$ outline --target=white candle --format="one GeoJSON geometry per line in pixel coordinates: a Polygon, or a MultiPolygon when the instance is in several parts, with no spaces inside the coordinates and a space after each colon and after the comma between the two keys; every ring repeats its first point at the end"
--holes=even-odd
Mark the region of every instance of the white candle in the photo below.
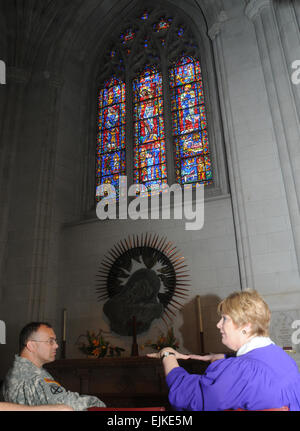
{"type": "Polygon", "coordinates": [[[67,315],[67,311],[65,308],[63,311],[63,341],[66,341],[66,325],[67,315]]]}
{"type": "Polygon", "coordinates": [[[203,332],[203,326],[202,317],[201,308],[200,297],[198,294],[196,298],[197,302],[197,312],[199,324],[199,331],[202,332],[203,332]]]}

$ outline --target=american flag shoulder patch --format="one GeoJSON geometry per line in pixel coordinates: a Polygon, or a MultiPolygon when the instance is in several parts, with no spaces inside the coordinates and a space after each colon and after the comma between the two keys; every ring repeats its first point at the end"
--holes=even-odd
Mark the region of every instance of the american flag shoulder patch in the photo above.
{"type": "Polygon", "coordinates": [[[60,383],[59,383],[54,380],[48,378],[44,378],[44,381],[47,383],[53,383],[59,385],[57,386],[61,386],[60,383]]]}

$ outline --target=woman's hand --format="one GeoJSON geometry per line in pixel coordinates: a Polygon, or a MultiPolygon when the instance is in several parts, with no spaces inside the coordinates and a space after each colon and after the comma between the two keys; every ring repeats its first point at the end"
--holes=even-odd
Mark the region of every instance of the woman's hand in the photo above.
{"type": "Polygon", "coordinates": [[[147,354],[147,357],[161,359],[162,354],[165,352],[169,352],[174,353],[174,355],[176,359],[189,359],[190,356],[176,351],[176,350],[170,347],[166,347],[161,350],[157,352],[153,353],[147,354]]]}
{"type": "Polygon", "coordinates": [[[224,359],[225,357],[225,355],[223,354],[219,354],[209,353],[211,354],[203,355],[188,355],[188,358],[191,359],[204,361],[208,361],[213,362],[217,360],[224,359]]]}
{"type": "Polygon", "coordinates": [[[147,354],[148,357],[152,358],[156,358],[160,359],[162,354],[167,351],[174,353],[176,359],[181,359],[185,360],[190,359],[213,362],[220,359],[224,359],[226,355],[222,354],[216,354],[212,353],[205,355],[184,354],[178,352],[170,347],[166,347],[161,350],[161,351],[153,353],[147,354]]]}
{"type": "Polygon", "coordinates": [[[167,376],[171,370],[172,371],[175,368],[179,367],[179,365],[177,359],[188,359],[188,355],[181,354],[181,353],[170,347],[165,347],[167,348],[164,348],[158,352],[150,354],[147,354],[148,357],[153,358],[162,359],[162,363],[164,370],[165,376],[167,376]],[[164,352],[168,352],[172,353],[171,355],[164,357],[163,356],[164,352]]]}

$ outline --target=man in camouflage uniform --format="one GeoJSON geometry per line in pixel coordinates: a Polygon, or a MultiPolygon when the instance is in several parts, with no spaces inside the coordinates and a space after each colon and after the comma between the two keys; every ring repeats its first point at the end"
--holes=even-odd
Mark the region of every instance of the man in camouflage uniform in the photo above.
{"type": "Polygon", "coordinates": [[[75,392],[66,391],[43,367],[44,364],[54,361],[58,346],[55,334],[52,328],[49,324],[41,322],[32,322],[24,327],[20,334],[20,355],[16,355],[13,365],[6,376],[3,385],[3,391],[4,401],[8,402],[33,406],[37,405],[54,404],[64,404],[71,407],[77,411],[85,410],[90,407],[105,407],[105,405],[98,397],[81,395],[75,392]]]}

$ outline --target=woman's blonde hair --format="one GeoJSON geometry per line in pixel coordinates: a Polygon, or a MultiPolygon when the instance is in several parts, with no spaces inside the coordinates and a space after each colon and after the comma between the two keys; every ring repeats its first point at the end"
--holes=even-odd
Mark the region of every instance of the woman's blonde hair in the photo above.
{"type": "Polygon", "coordinates": [[[251,329],[249,335],[265,336],[269,336],[269,328],[271,315],[269,307],[256,290],[247,290],[239,292],[234,292],[218,304],[218,313],[229,315],[233,322],[237,327],[241,327],[247,324],[251,323],[251,329]]]}

